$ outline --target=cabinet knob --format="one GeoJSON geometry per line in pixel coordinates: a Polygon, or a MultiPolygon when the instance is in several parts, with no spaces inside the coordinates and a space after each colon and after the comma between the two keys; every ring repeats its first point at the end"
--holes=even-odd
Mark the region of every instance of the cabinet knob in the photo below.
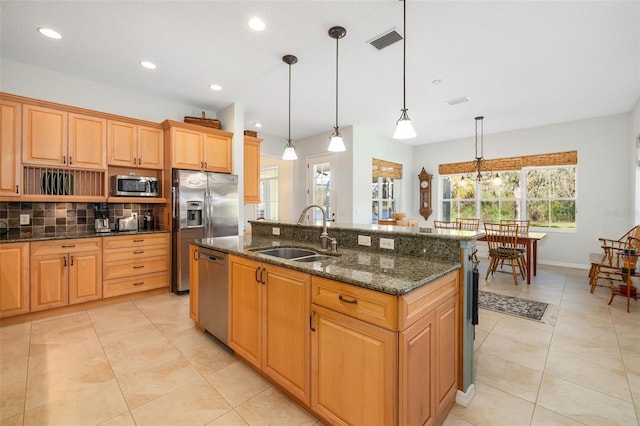
{"type": "Polygon", "coordinates": [[[134,157],[133,161],[134,165],[137,165],[137,159],[134,157]]]}
{"type": "Polygon", "coordinates": [[[16,191],[15,189],[16,194],[19,194],[19,185],[16,185],[16,191]]]}

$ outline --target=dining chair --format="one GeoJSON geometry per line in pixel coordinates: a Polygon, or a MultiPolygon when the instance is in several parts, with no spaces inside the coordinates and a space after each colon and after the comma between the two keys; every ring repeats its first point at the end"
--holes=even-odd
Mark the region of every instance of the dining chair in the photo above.
{"type": "Polygon", "coordinates": [[[628,236],[626,244],[623,249],[618,249],[616,255],[618,259],[616,263],[621,266],[618,271],[620,274],[622,283],[611,287],[611,296],[608,304],[610,306],[615,296],[619,295],[626,296],[627,300],[627,313],[630,313],[630,298],[637,300],[637,288],[633,285],[632,277],[640,277],[640,273],[637,272],[637,263],[640,252],[637,248],[640,244],[640,240],[632,236],[628,236]]]}
{"type": "Polygon", "coordinates": [[[519,272],[523,279],[526,279],[526,270],[524,260],[524,253],[518,250],[518,224],[512,223],[484,223],[485,233],[488,246],[489,263],[485,277],[485,281],[491,273],[500,272],[507,272],[498,269],[498,266],[506,262],[511,265],[511,271],[516,285],[518,284],[518,280],[517,276],[519,272]]]}
{"type": "Polygon", "coordinates": [[[455,220],[459,223],[461,231],[462,230],[468,230],[477,231],[479,228],[480,219],[474,218],[458,218],[455,220]]]}
{"type": "MultiPolygon", "coordinates": [[[[519,235],[524,235],[528,234],[529,230],[530,222],[529,220],[520,220],[508,219],[504,219],[499,222],[502,223],[509,223],[518,225],[518,231],[519,235]]],[[[522,257],[526,267],[526,248],[526,244],[522,243],[518,243],[517,250],[525,254],[525,256],[522,257]]]]}
{"type": "Polygon", "coordinates": [[[434,228],[439,229],[452,229],[459,230],[460,226],[459,222],[455,221],[452,222],[448,221],[442,221],[434,220],[434,228]]]}
{"type": "Polygon", "coordinates": [[[603,251],[596,253],[590,253],[589,257],[591,266],[588,275],[590,287],[590,293],[593,293],[596,287],[603,287],[611,289],[615,288],[619,283],[625,281],[619,272],[621,267],[620,262],[620,251],[625,249],[627,245],[636,250],[640,250],[640,224],[627,231],[624,235],[617,239],[603,238],[598,238],[603,251]],[[630,243],[629,237],[633,238],[630,243]]]}

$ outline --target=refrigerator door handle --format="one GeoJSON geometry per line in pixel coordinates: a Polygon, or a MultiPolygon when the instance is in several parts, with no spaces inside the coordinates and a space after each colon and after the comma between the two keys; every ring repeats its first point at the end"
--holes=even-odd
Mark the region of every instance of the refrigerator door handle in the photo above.
{"type": "Polygon", "coordinates": [[[173,219],[176,219],[177,215],[176,210],[177,212],[176,197],[176,188],[174,187],[173,186],[171,190],[172,192],[172,207],[173,205],[172,214],[173,219]]]}

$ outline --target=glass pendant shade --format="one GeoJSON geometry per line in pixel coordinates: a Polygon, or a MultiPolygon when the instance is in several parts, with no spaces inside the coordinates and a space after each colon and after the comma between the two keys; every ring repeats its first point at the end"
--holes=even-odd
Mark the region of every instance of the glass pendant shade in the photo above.
{"type": "Polygon", "coordinates": [[[291,140],[289,140],[285,147],[282,158],[284,160],[297,160],[298,158],[295,149],[294,145],[291,142],[291,140]]]}
{"type": "Polygon", "coordinates": [[[337,127],[336,127],[334,131],[330,137],[330,144],[328,148],[328,151],[333,152],[341,152],[346,151],[346,148],[342,137],[337,127]]]}
{"type": "Polygon", "coordinates": [[[416,133],[412,124],[412,123],[407,114],[407,110],[403,109],[400,119],[396,122],[396,128],[393,137],[395,139],[410,139],[416,137],[416,133]]]}

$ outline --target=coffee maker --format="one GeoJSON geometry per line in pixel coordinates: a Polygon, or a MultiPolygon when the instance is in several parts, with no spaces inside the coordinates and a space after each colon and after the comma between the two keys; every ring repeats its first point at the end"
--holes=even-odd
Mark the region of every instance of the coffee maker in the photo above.
{"type": "Polygon", "coordinates": [[[94,225],[96,233],[106,233],[110,232],[108,203],[100,203],[95,206],[95,225],[94,225]]]}

